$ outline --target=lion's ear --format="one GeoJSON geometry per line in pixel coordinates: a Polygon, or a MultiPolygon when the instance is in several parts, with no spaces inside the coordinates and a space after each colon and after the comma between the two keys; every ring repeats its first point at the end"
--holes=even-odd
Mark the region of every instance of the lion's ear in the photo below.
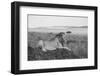
{"type": "Polygon", "coordinates": [[[57,37],[60,35],[58,34],[54,35],[57,37]]]}
{"type": "Polygon", "coordinates": [[[55,37],[60,37],[61,35],[61,33],[59,33],[55,35],[57,36],[55,37]]]}

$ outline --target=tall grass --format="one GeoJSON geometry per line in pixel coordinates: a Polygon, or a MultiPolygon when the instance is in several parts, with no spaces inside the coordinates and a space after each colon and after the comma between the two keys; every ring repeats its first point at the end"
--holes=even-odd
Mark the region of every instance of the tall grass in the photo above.
{"type": "Polygon", "coordinates": [[[67,51],[69,50],[59,49],[51,51],[48,50],[47,52],[43,52],[41,49],[36,47],[39,40],[40,39],[46,40],[55,36],[55,35],[53,32],[52,34],[48,33],[44,33],[32,32],[28,32],[28,60],[45,60],[60,59],[78,59],[82,58],[80,59],[84,58],[88,58],[88,40],[87,35],[75,34],[69,34],[66,36],[67,44],[66,42],[67,48],[68,46],[71,50],[71,52],[67,51]]]}

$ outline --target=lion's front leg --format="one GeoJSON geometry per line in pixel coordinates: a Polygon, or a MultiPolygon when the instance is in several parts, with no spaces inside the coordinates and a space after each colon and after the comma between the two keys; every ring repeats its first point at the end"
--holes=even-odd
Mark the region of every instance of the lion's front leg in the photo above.
{"type": "Polygon", "coordinates": [[[42,51],[46,52],[48,51],[44,48],[42,48],[42,51]]]}
{"type": "Polygon", "coordinates": [[[71,51],[71,49],[67,47],[62,47],[65,49],[71,51]]]}

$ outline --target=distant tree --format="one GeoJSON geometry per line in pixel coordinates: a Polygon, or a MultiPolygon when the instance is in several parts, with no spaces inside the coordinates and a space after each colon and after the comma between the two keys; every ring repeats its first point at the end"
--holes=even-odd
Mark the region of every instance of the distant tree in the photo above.
{"type": "Polygon", "coordinates": [[[69,33],[69,34],[73,32],[69,31],[65,32],[68,33],[69,33]]]}

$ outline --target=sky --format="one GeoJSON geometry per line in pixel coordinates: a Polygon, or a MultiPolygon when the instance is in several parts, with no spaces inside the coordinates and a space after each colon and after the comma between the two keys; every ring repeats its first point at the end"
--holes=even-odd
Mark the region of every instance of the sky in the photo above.
{"type": "Polygon", "coordinates": [[[28,15],[28,28],[33,28],[42,27],[55,26],[75,26],[73,27],[78,26],[87,26],[88,24],[88,17],[84,17],[74,16],[60,16],[46,15],[38,15],[30,14],[32,15],[28,15]]]}

